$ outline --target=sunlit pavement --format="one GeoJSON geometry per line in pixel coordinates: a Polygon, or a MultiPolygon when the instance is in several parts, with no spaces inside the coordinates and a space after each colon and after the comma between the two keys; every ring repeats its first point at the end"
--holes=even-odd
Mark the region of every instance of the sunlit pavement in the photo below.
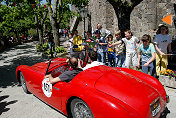
{"type": "Polygon", "coordinates": [[[167,114],[167,118],[176,118],[176,89],[167,87],[165,87],[166,92],[169,96],[170,98],[170,102],[167,104],[168,110],[171,112],[167,114]]]}
{"type": "Polygon", "coordinates": [[[50,107],[31,94],[25,94],[20,85],[19,87],[15,76],[15,72],[16,68],[20,65],[30,65],[30,66],[36,63],[37,63],[48,60],[42,58],[42,54],[38,52],[36,52],[35,46],[38,42],[32,42],[20,45],[19,45],[6,50],[4,52],[0,53],[0,118],[67,118],[54,109],[50,107]]]}

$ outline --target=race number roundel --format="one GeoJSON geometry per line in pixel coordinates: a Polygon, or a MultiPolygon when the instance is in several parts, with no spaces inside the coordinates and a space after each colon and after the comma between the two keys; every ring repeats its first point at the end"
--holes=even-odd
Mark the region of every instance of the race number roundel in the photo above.
{"type": "Polygon", "coordinates": [[[49,79],[50,78],[45,78],[42,82],[42,89],[44,93],[47,97],[51,97],[52,93],[52,84],[50,84],[49,79]]]}

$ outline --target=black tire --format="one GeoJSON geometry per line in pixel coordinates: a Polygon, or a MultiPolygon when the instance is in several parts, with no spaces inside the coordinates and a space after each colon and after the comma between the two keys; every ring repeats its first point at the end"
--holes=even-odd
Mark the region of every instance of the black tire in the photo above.
{"type": "Polygon", "coordinates": [[[25,93],[29,94],[30,93],[27,88],[24,76],[23,75],[21,71],[20,73],[20,77],[21,85],[25,93]]]}
{"type": "Polygon", "coordinates": [[[71,113],[73,118],[94,118],[93,114],[90,108],[89,107],[85,102],[80,99],[76,99],[78,98],[74,99],[73,99],[71,103],[71,113]]]}

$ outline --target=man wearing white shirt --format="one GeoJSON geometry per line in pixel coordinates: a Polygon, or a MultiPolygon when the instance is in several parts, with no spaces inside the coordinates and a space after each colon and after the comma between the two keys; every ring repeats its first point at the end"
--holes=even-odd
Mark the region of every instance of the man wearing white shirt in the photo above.
{"type": "Polygon", "coordinates": [[[89,68],[101,65],[105,65],[101,62],[98,62],[97,59],[97,53],[94,51],[92,51],[88,53],[89,58],[91,62],[91,64],[87,64],[84,68],[81,69],[85,70],[89,68]]]}
{"type": "Polygon", "coordinates": [[[97,26],[97,30],[99,30],[102,36],[102,37],[107,38],[107,36],[108,36],[112,33],[110,31],[102,27],[101,24],[98,23],[97,26]]]}
{"type": "Polygon", "coordinates": [[[130,68],[131,62],[133,66],[136,71],[138,63],[137,60],[138,60],[137,55],[137,48],[138,50],[140,43],[139,45],[140,40],[136,37],[131,35],[133,34],[131,32],[130,30],[126,30],[124,31],[125,35],[125,38],[123,38],[120,40],[112,44],[112,46],[124,43],[126,48],[126,59],[125,66],[128,68],[130,68]]]}

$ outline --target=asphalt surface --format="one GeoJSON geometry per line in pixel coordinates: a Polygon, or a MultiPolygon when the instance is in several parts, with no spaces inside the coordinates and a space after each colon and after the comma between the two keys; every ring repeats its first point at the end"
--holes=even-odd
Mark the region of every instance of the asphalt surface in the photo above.
{"type": "Polygon", "coordinates": [[[17,82],[15,74],[16,68],[20,65],[32,65],[39,62],[45,61],[48,59],[43,59],[41,53],[36,52],[35,46],[37,42],[31,42],[8,49],[1,53],[0,54],[0,118],[67,118],[54,109],[47,105],[32,94],[25,94],[20,85],[19,87],[17,82]]]}
{"type": "MultiPolygon", "coordinates": [[[[0,118],[52,118],[66,118],[66,117],[56,110],[47,105],[40,100],[38,98],[31,94],[25,94],[22,89],[20,85],[19,87],[15,76],[15,72],[16,68],[20,65],[32,65],[39,62],[46,61],[47,59],[42,58],[42,54],[37,52],[36,51],[35,46],[37,42],[32,42],[21,45],[8,49],[1,53],[0,54],[0,118]]],[[[168,108],[168,113],[166,117],[167,118],[176,118],[176,89],[172,88],[165,87],[165,89],[167,93],[170,97],[170,104],[169,102],[167,106],[168,108]]]]}

